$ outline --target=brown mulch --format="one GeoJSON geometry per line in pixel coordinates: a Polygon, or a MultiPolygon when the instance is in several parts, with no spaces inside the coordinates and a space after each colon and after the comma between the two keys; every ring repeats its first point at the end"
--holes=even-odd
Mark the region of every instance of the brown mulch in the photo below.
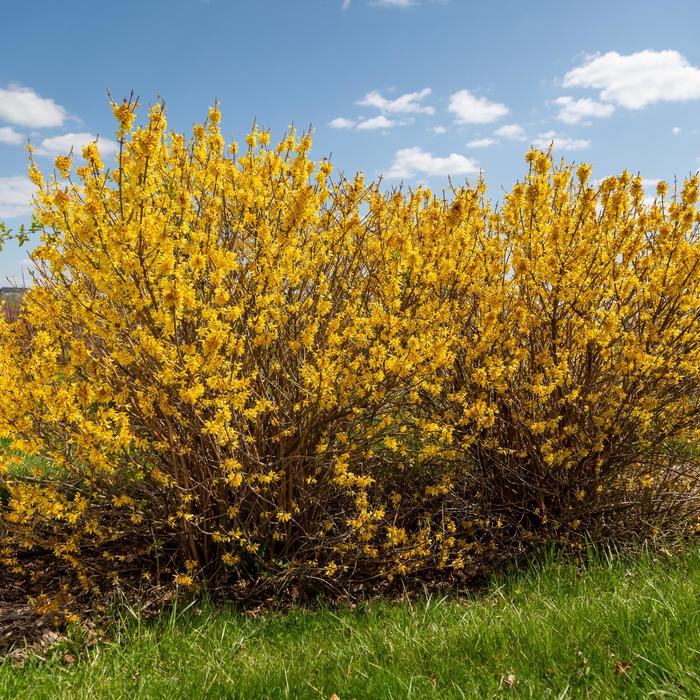
{"type": "Polygon", "coordinates": [[[177,589],[172,583],[140,585],[138,576],[123,580],[120,590],[105,584],[101,594],[97,588],[88,594],[75,581],[70,586],[71,572],[59,564],[51,553],[33,553],[24,561],[26,574],[22,575],[14,574],[0,567],[0,663],[4,658],[22,662],[32,656],[42,656],[58,643],[70,641],[66,632],[71,624],[79,626],[81,643],[90,644],[104,637],[110,625],[109,611],[114,605],[123,607],[143,618],[152,617],[170,606],[177,595],[177,589]]]}
{"type": "Polygon", "coordinates": [[[0,580],[0,655],[16,660],[21,660],[29,653],[35,653],[44,651],[57,642],[66,638],[55,624],[55,615],[42,615],[31,605],[28,590],[24,587],[20,587],[19,582],[10,583],[0,580]]]}

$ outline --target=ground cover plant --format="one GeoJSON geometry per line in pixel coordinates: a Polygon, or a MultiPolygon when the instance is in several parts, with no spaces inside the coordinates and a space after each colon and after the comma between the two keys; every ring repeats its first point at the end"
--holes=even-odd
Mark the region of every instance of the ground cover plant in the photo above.
{"type": "Polygon", "coordinates": [[[338,591],[411,581],[474,578],[498,560],[554,543],[571,549],[587,541],[690,535],[698,530],[698,452],[700,397],[700,241],[697,175],[670,192],[661,182],[654,203],[645,202],[641,178],[627,173],[592,184],[588,165],[570,166],[537,149],[527,153],[528,172],[497,207],[488,200],[484,181],[436,194],[424,188],[387,190],[378,182],[332,174],[331,163],[310,161],[311,136],[291,131],[274,147],[267,132],[255,127],[241,148],[222,139],[218,106],[189,138],[168,131],[164,106],[154,105],[142,125],[136,125],[136,102],[114,103],[119,151],[113,168],[104,166],[97,142],[86,146],[77,168],[70,156],[60,156],[47,176],[31,161],[29,174],[38,188],[35,216],[42,242],[32,253],[34,279],[16,320],[0,319],[0,434],[12,442],[0,461],[0,530],[3,576],[40,578],[31,561],[41,556],[68,589],[90,591],[136,579],[223,591],[225,596],[249,599],[272,593],[338,591]]]}
{"type": "Polygon", "coordinates": [[[109,641],[86,647],[77,631],[65,642],[19,665],[8,658],[0,666],[0,696],[11,698],[209,698],[441,698],[490,697],[575,698],[694,698],[700,696],[700,556],[696,547],[676,555],[658,550],[632,557],[595,555],[583,566],[553,557],[522,572],[498,578],[477,595],[460,599],[433,593],[399,603],[376,600],[350,608],[297,609],[287,614],[268,611],[254,615],[193,605],[148,621],[121,608],[122,619],[109,641]]]}

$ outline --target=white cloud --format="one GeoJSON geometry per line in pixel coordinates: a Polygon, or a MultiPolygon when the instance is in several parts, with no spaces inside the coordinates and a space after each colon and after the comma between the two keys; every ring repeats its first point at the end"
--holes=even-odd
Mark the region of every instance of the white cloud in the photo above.
{"type": "Polygon", "coordinates": [[[523,127],[516,123],[502,126],[494,131],[494,135],[498,137],[514,140],[523,141],[526,139],[526,133],[523,127]]]}
{"type": "Polygon", "coordinates": [[[680,127],[675,126],[675,127],[672,128],[672,134],[675,136],[679,135],[682,131],[680,127]]]}
{"type": "Polygon", "coordinates": [[[589,98],[576,99],[570,96],[561,96],[554,100],[554,104],[561,108],[557,116],[558,119],[568,124],[575,124],[589,118],[606,118],[611,116],[614,112],[615,108],[612,104],[600,102],[589,98]]]}
{"type": "Polygon", "coordinates": [[[483,138],[472,140],[466,143],[467,148],[482,148],[490,146],[499,142],[495,139],[490,137],[483,138]]]}
{"type": "Polygon", "coordinates": [[[24,140],[24,136],[11,127],[0,127],[0,143],[3,143],[12,145],[16,145],[20,144],[24,140]]]}
{"type": "Polygon", "coordinates": [[[379,115],[379,116],[361,121],[357,125],[357,130],[368,130],[384,128],[390,128],[396,125],[396,122],[383,115],[379,115]]]}
{"type": "Polygon", "coordinates": [[[332,128],[337,129],[350,129],[354,127],[356,122],[353,120],[342,117],[338,117],[330,121],[328,125],[332,128]]]}
{"type": "Polygon", "coordinates": [[[646,178],[642,178],[642,186],[644,190],[644,194],[643,201],[648,206],[652,205],[657,196],[656,190],[657,186],[661,181],[660,179],[646,178]]]}
{"type": "Polygon", "coordinates": [[[341,117],[336,118],[329,122],[329,127],[336,129],[347,129],[370,130],[387,128],[391,128],[397,125],[397,122],[382,115],[358,121],[341,117]]]}
{"type": "Polygon", "coordinates": [[[32,197],[36,189],[33,183],[25,176],[12,176],[10,177],[0,177],[0,216],[9,218],[29,214],[32,209],[31,203],[32,197]]]}
{"type": "Polygon", "coordinates": [[[342,5],[342,10],[348,10],[351,4],[351,0],[343,0],[342,5]]]}
{"type": "MultiPolygon", "coordinates": [[[[77,133],[68,133],[53,137],[44,138],[36,148],[37,155],[51,156],[68,154],[72,147],[75,155],[81,154],[83,146],[95,141],[97,137],[91,133],[83,132],[77,133]]],[[[118,144],[110,139],[100,138],[96,141],[101,154],[103,156],[115,153],[118,149],[118,144]]]]}
{"type": "Polygon", "coordinates": [[[675,50],[656,51],[644,50],[628,55],[622,55],[614,51],[588,58],[584,63],[568,72],[564,77],[563,84],[568,87],[598,88],[600,99],[631,109],[640,109],[659,101],[680,101],[700,99],[700,69],[689,64],[685,57],[675,50]]]}
{"type": "Polygon", "coordinates": [[[395,158],[386,176],[392,178],[409,178],[416,175],[435,176],[460,175],[471,174],[479,172],[479,167],[477,162],[460,154],[452,153],[445,157],[438,157],[417,147],[399,149],[395,154],[395,158]]]}
{"type": "Polygon", "coordinates": [[[509,109],[504,104],[492,102],[485,98],[473,95],[470,91],[463,89],[451,95],[448,109],[455,114],[455,122],[462,124],[470,124],[489,123],[495,121],[508,113],[509,109]]]}
{"type": "Polygon", "coordinates": [[[446,133],[447,129],[443,126],[434,126],[432,130],[435,134],[440,135],[446,133]]]}
{"type": "Polygon", "coordinates": [[[416,0],[374,0],[372,4],[376,6],[383,7],[408,7],[416,5],[416,0]]]}
{"type": "Polygon", "coordinates": [[[554,150],[582,150],[590,147],[591,143],[589,140],[571,138],[564,135],[560,135],[553,131],[549,131],[544,133],[539,134],[534,141],[534,145],[542,149],[548,149],[551,145],[554,150]]]}
{"type": "Polygon", "coordinates": [[[30,88],[12,84],[4,89],[0,88],[0,119],[13,124],[32,128],[57,127],[63,124],[68,115],[65,109],[49,98],[43,98],[30,88]]]}
{"type": "Polygon", "coordinates": [[[388,99],[383,97],[379,91],[375,90],[371,91],[363,98],[357,102],[358,105],[375,107],[383,112],[390,113],[419,113],[433,115],[435,110],[432,106],[422,104],[422,101],[432,93],[431,88],[426,88],[416,92],[404,94],[393,100],[388,99]]]}

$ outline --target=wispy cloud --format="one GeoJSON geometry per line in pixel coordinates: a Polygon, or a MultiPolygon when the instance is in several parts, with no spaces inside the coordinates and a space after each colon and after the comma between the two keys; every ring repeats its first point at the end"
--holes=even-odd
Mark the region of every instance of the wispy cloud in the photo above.
{"type": "Polygon", "coordinates": [[[354,129],[363,130],[386,129],[412,122],[412,117],[403,117],[401,121],[391,118],[398,115],[425,114],[432,115],[435,111],[433,107],[422,102],[431,94],[431,88],[425,88],[421,90],[403,94],[393,99],[386,98],[377,90],[372,90],[355,103],[360,106],[375,108],[382,113],[376,117],[361,117],[353,119],[344,117],[337,117],[329,122],[330,127],[336,129],[354,129]]]}
{"type": "Polygon", "coordinates": [[[428,105],[423,104],[423,100],[429,96],[432,92],[430,88],[425,88],[419,91],[404,94],[392,100],[385,98],[379,91],[374,90],[366,94],[357,104],[361,106],[367,106],[376,108],[385,113],[398,114],[408,114],[415,113],[432,115],[435,111],[433,107],[428,105]]]}
{"type": "Polygon", "coordinates": [[[690,64],[685,57],[675,50],[656,51],[645,50],[623,56],[614,51],[588,58],[583,64],[566,73],[563,80],[564,87],[578,87],[599,89],[599,99],[630,109],[640,109],[659,101],[682,101],[700,99],[700,69],[690,64]]]}
{"type": "Polygon", "coordinates": [[[373,0],[371,4],[378,7],[394,7],[405,8],[413,6],[417,4],[417,0],[373,0]]]}
{"type": "Polygon", "coordinates": [[[469,90],[463,89],[451,95],[448,108],[455,116],[455,121],[460,124],[472,124],[489,123],[497,120],[507,114],[510,110],[503,104],[490,101],[487,98],[475,96],[469,90]]]}
{"type": "Polygon", "coordinates": [[[375,117],[363,120],[357,123],[356,128],[360,130],[370,130],[386,128],[390,128],[396,125],[396,121],[390,119],[383,115],[380,115],[375,117]]]}
{"type": "MultiPolygon", "coordinates": [[[[85,132],[68,133],[57,136],[42,139],[35,151],[38,155],[51,156],[65,154],[69,153],[72,148],[76,154],[81,154],[83,146],[95,141],[98,137],[93,134],[85,132]]],[[[102,155],[108,155],[114,153],[118,150],[118,144],[112,140],[104,138],[98,138],[97,144],[102,155]]]]}
{"type": "Polygon", "coordinates": [[[341,117],[335,118],[328,123],[329,127],[336,129],[351,129],[366,130],[385,129],[392,128],[400,123],[390,119],[384,115],[380,115],[371,118],[356,120],[341,117]]]}
{"type": "Polygon", "coordinates": [[[490,137],[483,137],[485,138],[475,139],[470,141],[465,144],[469,148],[485,148],[498,143],[498,140],[490,137]]]}
{"type": "Polygon", "coordinates": [[[31,201],[36,188],[27,176],[12,176],[10,177],[0,177],[0,217],[5,217],[9,218],[25,215],[31,213],[31,201]]]}
{"type": "Polygon", "coordinates": [[[329,122],[328,126],[335,129],[352,129],[356,125],[356,121],[347,118],[341,117],[337,117],[329,122]]]}
{"type": "Polygon", "coordinates": [[[439,125],[432,128],[433,133],[437,134],[435,135],[440,135],[445,134],[447,130],[444,126],[439,125]]]}
{"type": "Polygon", "coordinates": [[[342,0],[342,4],[341,8],[343,11],[348,10],[351,4],[351,0],[342,0]]]}
{"type": "Polygon", "coordinates": [[[12,127],[0,127],[0,143],[3,143],[13,145],[17,145],[21,143],[24,139],[24,135],[18,132],[12,127]]]}
{"type": "Polygon", "coordinates": [[[0,120],[24,127],[35,128],[57,127],[62,125],[68,116],[66,110],[52,99],[39,96],[32,88],[12,84],[5,88],[0,88],[0,120]]]}
{"type": "Polygon", "coordinates": [[[526,139],[526,133],[524,128],[518,124],[515,123],[502,126],[494,131],[494,135],[498,137],[512,140],[523,141],[526,139]]]}
{"type": "Polygon", "coordinates": [[[587,98],[576,99],[570,96],[560,96],[552,102],[560,108],[557,117],[560,121],[569,124],[576,124],[586,119],[595,118],[608,118],[614,113],[615,109],[614,105],[587,98]]]}
{"type": "Polygon", "coordinates": [[[543,149],[548,149],[551,145],[554,150],[572,151],[575,150],[581,150],[589,148],[591,144],[590,140],[572,138],[564,135],[559,134],[554,131],[549,131],[538,134],[533,143],[537,147],[543,149]]]}
{"type": "Polygon", "coordinates": [[[410,178],[417,175],[432,176],[440,176],[473,174],[479,172],[479,166],[477,162],[460,154],[452,153],[445,157],[435,156],[419,147],[414,147],[397,150],[394,160],[386,176],[392,178],[410,178]]]}

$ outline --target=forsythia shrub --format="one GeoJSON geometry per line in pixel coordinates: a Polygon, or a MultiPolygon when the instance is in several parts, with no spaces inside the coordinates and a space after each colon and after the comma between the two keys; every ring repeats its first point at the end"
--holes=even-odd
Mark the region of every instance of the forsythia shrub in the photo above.
{"type": "Polygon", "coordinates": [[[22,552],[39,548],[71,566],[87,588],[98,571],[117,579],[139,561],[166,559],[178,581],[253,581],[265,576],[295,580],[379,580],[422,570],[463,570],[523,543],[625,534],[644,528],[664,532],[691,525],[697,498],[700,349],[700,243],[696,177],[670,200],[662,182],[654,204],[644,204],[641,180],[625,174],[592,187],[587,167],[554,166],[548,153],[529,152],[530,173],[507,197],[500,211],[489,205],[483,181],[436,198],[429,190],[383,192],[379,183],[331,176],[331,164],[309,161],[310,138],[292,130],[272,149],[268,132],[254,129],[242,151],[222,138],[216,106],[189,139],[167,131],[164,109],[156,104],[144,126],[134,126],[136,103],[113,104],[120,146],[115,169],[105,168],[96,143],[85,146],[82,166],[61,155],[49,180],[30,162],[42,243],[33,251],[34,281],[17,322],[0,321],[0,433],[13,441],[0,463],[0,529],[3,563],[20,573],[22,552]]]}
{"type": "Polygon", "coordinates": [[[481,297],[461,320],[460,339],[445,391],[433,405],[440,419],[451,424],[478,493],[472,500],[482,517],[508,524],[505,535],[565,542],[578,532],[588,538],[680,531],[693,524],[698,505],[698,445],[700,421],[700,242],[697,175],[687,180],[678,195],[669,199],[666,183],[659,183],[653,204],[645,203],[641,177],[609,177],[594,188],[589,182],[590,166],[554,168],[548,154],[532,150],[527,156],[531,172],[511,190],[491,227],[498,233],[500,269],[494,265],[481,297]]]}

